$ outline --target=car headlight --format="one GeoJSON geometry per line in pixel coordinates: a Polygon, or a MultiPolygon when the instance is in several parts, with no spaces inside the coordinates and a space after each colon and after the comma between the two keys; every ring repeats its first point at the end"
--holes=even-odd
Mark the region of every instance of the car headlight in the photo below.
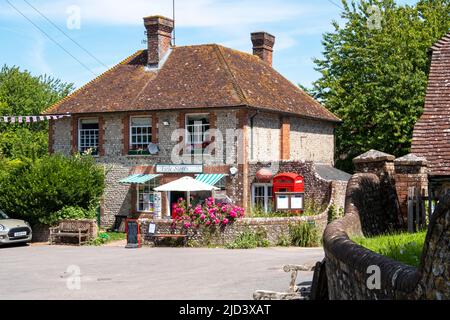
{"type": "Polygon", "coordinates": [[[0,231],[5,231],[8,229],[6,227],[0,224],[0,231]]]}

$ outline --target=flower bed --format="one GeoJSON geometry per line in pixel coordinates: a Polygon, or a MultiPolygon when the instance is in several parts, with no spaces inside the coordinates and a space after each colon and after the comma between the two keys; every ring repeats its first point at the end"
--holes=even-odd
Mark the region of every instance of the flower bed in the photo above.
{"type": "Polygon", "coordinates": [[[213,198],[208,198],[203,205],[198,205],[194,207],[192,205],[188,205],[185,199],[180,198],[177,204],[174,204],[173,208],[172,208],[176,215],[172,222],[172,228],[176,229],[179,225],[186,230],[193,229],[198,229],[202,226],[212,228],[221,227],[223,228],[233,223],[238,219],[245,217],[244,209],[230,204],[217,204],[213,198]]]}

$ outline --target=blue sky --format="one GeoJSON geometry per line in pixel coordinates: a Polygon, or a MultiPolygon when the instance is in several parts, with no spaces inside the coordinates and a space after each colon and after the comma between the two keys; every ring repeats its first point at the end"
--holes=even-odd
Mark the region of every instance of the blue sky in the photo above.
{"type": "MultiPolygon", "coordinates": [[[[15,65],[28,70],[36,75],[45,73],[68,82],[72,82],[79,87],[118,62],[146,45],[141,42],[145,38],[142,17],[157,14],[172,17],[172,0],[62,0],[58,1],[38,0],[0,0],[0,41],[1,45],[0,64],[15,65]],[[27,2],[44,15],[95,57],[95,59],[81,49],[31,7],[27,2]],[[8,1],[24,15],[56,41],[59,46],[49,39],[37,28],[8,4],[8,1]],[[75,20],[71,19],[76,16],[79,8],[80,28],[68,28],[75,20]],[[76,59],[67,54],[61,47],[71,53],[76,59]]],[[[334,20],[340,21],[340,0],[177,0],[176,18],[177,25],[176,32],[177,45],[217,43],[246,52],[251,52],[250,33],[256,31],[268,31],[277,37],[274,55],[274,67],[291,81],[309,87],[320,75],[314,71],[313,57],[321,57],[321,42],[323,33],[332,30],[331,23],[334,20]]],[[[404,0],[399,2],[413,3],[413,0],[404,0]]]]}

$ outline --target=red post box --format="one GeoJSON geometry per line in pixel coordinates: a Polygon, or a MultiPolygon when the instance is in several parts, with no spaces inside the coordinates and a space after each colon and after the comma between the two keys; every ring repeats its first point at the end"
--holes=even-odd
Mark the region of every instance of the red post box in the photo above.
{"type": "Polygon", "coordinates": [[[304,178],[296,173],[282,173],[275,176],[273,180],[273,187],[274,193],[282,192],[297,193],[304,193],[305,188],[304,187],[304,178]]]}

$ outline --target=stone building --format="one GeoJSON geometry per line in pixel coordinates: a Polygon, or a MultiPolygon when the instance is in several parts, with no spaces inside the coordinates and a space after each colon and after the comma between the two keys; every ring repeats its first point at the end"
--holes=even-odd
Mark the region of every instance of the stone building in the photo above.
{"type": "Polygon", "coordinates": [[[412,152],[418,156],[426,158],[428,162],[429,172],[430,191],[437,197],[450,189],[450,150],[449,146],[450,136],[450,33],[449,33],[432,47],[432,58],[428,86],[425,101],[425,106],[423,114],[415,126],[414,131],[412,145],[412,152]]]}
{"type": "MultiPolygon", "coordinates": [[[[161,210],[163,216],[169,215],[170,204],[183,195],[175,193],[158,197],[151,191],[154,187],[188,175],[213,183],[234,202],[246,208],[256,204],[267,204],[272,195],[270,181],[258,181],[254,168],[270,167],[275,174],[285,169],[309,173],[316,163],[333,171],[334,157],[334,130],[340,120],[316,101],[272,68],[272,60],[275,37],[265,32],[252,33],[253,55],[216,45],[172,46],[173,20],[158,16],[143,18],[148,38],[148,48],[137,52],[47,110],[45,115],[70,113],[71,117],[51,122],[49,132],[49,152],[67,154],[92,150],[98,162],[104,164],[107,170],[107,186],[101,209],[103,226],[111,225],[116,215],[153,215],[161,210]]],[[[307,188],[321,178],[312,172],[306,182],[307,188]]],[[[326,183],[322,193],[331,193],[326,183]]]]}

